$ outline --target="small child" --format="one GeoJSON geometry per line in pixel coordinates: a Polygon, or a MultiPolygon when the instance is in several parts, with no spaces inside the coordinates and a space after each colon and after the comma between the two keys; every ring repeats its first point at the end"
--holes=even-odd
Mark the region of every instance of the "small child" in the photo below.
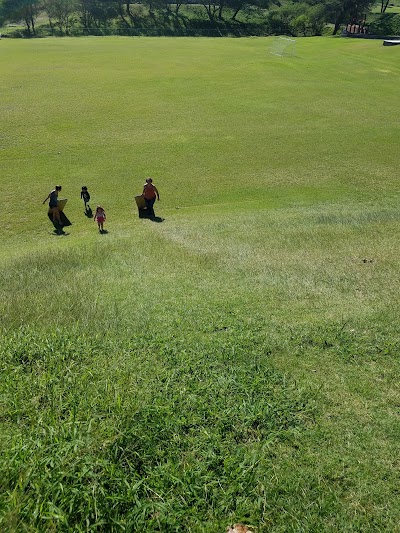
{"type": "Polygon", "coordinates": [[[81,193],[81,199],[83,199],[85,208],[86,210],[87,204],[89,204],[90,199],[90,195],[86,186],[82,186],[81,193]]]}
{"type": "Polygon", "coordinates": [[[97,220],[98,226],[100,232],[103,232],[103,224],[106,219],[106,214],[104,208],[99,205],[97,205],[93,220],[97,220]]]}

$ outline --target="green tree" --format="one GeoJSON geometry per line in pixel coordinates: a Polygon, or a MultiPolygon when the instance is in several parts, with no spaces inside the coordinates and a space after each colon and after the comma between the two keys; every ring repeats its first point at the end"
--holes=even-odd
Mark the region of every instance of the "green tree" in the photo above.
{"type": "Polygon", "coordinates": [[[389,0],[381,0],[380,5],[381,5],[380,10],[381,13],[385,13],[389,4],[389,0]]]}
{"type": "Polygon", "coordinates": [[[311,5],[319,6],[324,10],[326,21],[334,24],[334,29],[333,34],[335,35],[339,30],[341,25],[353,19],[359,20],[365,18],[371,7],[376,4],[376,0],[301,0],[306,2],[311,5]]]}
{"type": "MultiPolygon", "coordinates": [[[[119,8],[122,3],[111,0],[77,0],[77,7],[80,17],[81,23],[86,33],[90,33],[92,27],[93,28],[98,29],[107,27],[108,23],[119,16],[119,8]]],[[[128,22],[124,20],[126,26],[130,26],[128,22]]]]}
{"type": "Polygon", "coordinates": [[[271,9],[267,15],[267,21],[270,28],[273,33],[279,35],[290,35],[294,36],[299,33],[304,33],[306,21],[305,12],[309,6],[302,3],[298,3],[288,3],[278,8],[271,9]]]}
{"type": "Polygon", "coordinates": [[[35,21],[37,16],[41,9],[41,0],[3,0],[1,7],[2,18],[11,22],[18,22],[22,19],[26,26],[27,33],[30,35],[35,35],[35,21]]]}
{"type": "Polygon", "coordinates": [[[44,8],[47,14],[50,21],[50,25],[52,26],[54,20],[54,25],[58,26],[60,32],[69,35],[71,23],[71,19],[73,15],[77,13],[79,7],[78,0],[44,0],[44,8]]]}
{"type": "Polygon", "coordinates": [[[219,5],[218,0],[213,0],[215,1],[209,0],[200,0],[200,2],[199,2],[205,9],[210,21],[213,22],[215,21],[216,15],[219,9],[219,5]]]}
{"type": "Polygon", "coordinates": [[[334,18],[333,16],[334,29],[333,34],[336,34],[342,24],[352,19],[360,20],[366,18],[366,14],[376,2],[375,0],[336,0],[333,2],[329,0],[331,10],[333,9],[334,18]]]}

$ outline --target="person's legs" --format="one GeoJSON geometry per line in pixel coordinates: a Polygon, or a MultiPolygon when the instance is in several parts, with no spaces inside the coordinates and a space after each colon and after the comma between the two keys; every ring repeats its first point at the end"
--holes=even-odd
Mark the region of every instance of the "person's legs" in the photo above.
{"type": "Polygon", "coordinates": [[[58,207],[53,207],[52,210],[53,218],[53,222],[59,222],[57,223],[61,224],[60,211],[59,213],[58,207]]]}
{"type": "Polygon", "coordinates": [[[146,206],[150,216],[153,217],[155,216],[154,209],[154,205],[156,198],[150,199],[146,199],[145,197],[146,206]]]}

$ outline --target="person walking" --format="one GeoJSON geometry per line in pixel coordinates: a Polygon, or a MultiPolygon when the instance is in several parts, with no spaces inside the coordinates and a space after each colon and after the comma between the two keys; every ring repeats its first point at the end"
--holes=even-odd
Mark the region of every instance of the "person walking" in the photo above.
{"type": "Polygon", "coordinates": [[[157,187],[153,183],[152,178],[147,178],[144,185],[143,190],[143,195],[149,215],[153,219],[155,215],[154,210],[154,204],[157,198],[158,202],[160,200],[159,193],[157,187]]]}
{"type": "Polygon", "coordinates": [[[97,220],[98,226],[100,233],[103,232],[103,225],[106,219],[106,214],[104,208],[99,205],[97,205],[95,214],[93,219],[94,221],[97,220]]]}
{"type": "Polygon", "coordinates": [[[81,198],[82,200],[83,198],[85,210],[86,209],[88,204],[89,204],[90,199],[90,195],[86,186],[82,186],[81,193],[81,198]]]}
{"type": "Polygon", "coordinates": [[[61,226],[62,224],[60,216],[60,212],[58,208],[58,195],[62,188],[62,186],[61,185],[57,185],[48,195],[43,202],[43,205],[49,198],[49,209],[52,213],[53,221],[57,223],[61,226]]]}

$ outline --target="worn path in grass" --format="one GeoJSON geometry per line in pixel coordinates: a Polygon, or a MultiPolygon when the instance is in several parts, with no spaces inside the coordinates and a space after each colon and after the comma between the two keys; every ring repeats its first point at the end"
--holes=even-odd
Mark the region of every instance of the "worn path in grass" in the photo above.
{"type": "Polygon", "coordinates": [[[242,521],[258,526],[259,531],[396,531],[399,508],[395,490],[398,473],[398,266],[399,194],[397,182],[399,125],[393,110],[398,108],[399,50],[384,49],[379,43],[324,39],[299,39],[296,58],[277,58],[268,54],[269,39],[89,39],[3,40],[0,60],[2,125],[0,133],[1,262],[2,388],[2,525],[11,530],[86,530],[223,531],[229,522],[242,521]],[[66,211],[73,223],[64,236],[54,236],[41,201],[58,181],[69,200],[66,211]],[[133,200],[147,174],[153,176],[161,192],[158,223],[137,218],[133,200]],[[94,204],[102,202],[107,212],[107,234],[99,235],[92,220],[85,218],[79,196],[81,185],[88,185],[94,204]]]}

